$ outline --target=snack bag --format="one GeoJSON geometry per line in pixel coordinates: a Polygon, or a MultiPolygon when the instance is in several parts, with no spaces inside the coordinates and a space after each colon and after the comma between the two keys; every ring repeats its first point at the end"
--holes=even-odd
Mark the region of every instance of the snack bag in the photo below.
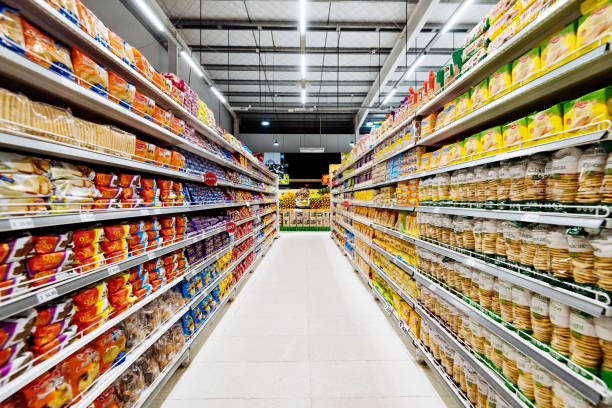
{"type": "Polygon", "coordinates": [[[455,102],[455,106],[456,120],[469,112],[472,106],[471,94],[471,90],[468,90],[467,92],[457,98],[455,102]]]}
{"type": "Polygon", "coordinates": [[[124,40],[123,45],[125,56],[125,62],[129,64],[132,68],[136,70],[136,63],[134,55],[133,48],[130,44],[125,41],[124,40]]]}
{"type": "Polygon", "coordinates": [[[100,354],[92,347],[87,347],[75,353],[60,363],[58,366],[62,374],[67,380],[74,394],[78,395],[90,385],[94,381],[98,374],[100,369],[100,354]]]}
{"type": "Polygon", "coordinates": [[[470,157],[478,153],[482,152],[481,137],[481,133],[480,133],[470,136],[464,140],[465,144],[465,154],[466,158],[471,159],[470,157]]]}
{"type": "Polygon", "coordinates": [[[460,161],[465,157],[464,141],[460,141],[455,143],[451,145],[450,156],[450,162],[452,163],[460,161]]]}
{"type": "Polygon", "coordinates": [[[446,103],[443,110],[444,114],[444,117],[441,122],[441,126],[443,127],[448,125],[455,120],[455,112],[456,105],[455,101],[453,101],[446,103]]]}
{"type": "Polygon", "coordinates": [[[122,60],[127,62],[124,46],[124,40],[120,36],[113,32],[109,30],[109,47],[112,53],[122,60]]]}
{"type": "Polygon", "coordinates": [[[451,158],[451,150],[454,144],[447,144],[440,149],[440,152],[439,167],[447,166],[450,162],[451,158]]]}
{"type": "Polygon", "coordinates": [[[438,113],[434,112],[422,119],[421,124],[421,135],[423,136],[431,134],[436,128],[436,123],[438,115],[438,113]]]}
{"type": "Polygon", "coordinates": [[[521,119],[508,123],[502,127],[503,139],[503,146],[509,147],[509,150],[514,150],[520,147],[519,143],[527,139],[528,133],[528,123],[527,118],[521,118],[521,119]]]}
{"type": "Polygon", "coordinates": [[[22,55],[25,53],[25,45],[22,24],[19,11],[10,7],[4,5],[0,3],[0,45],[8,48],[22,55]]]}
{"type": "Polygon", "coordinates": [[[99,18],[92,13],[93,18],[91,19],[93,31],[93,35],[94,39],[103,45],[104,47],[109,48],[109,31],[108,29],[99,18]]]}
{"type": "Polygon", "coordinates": [[[61,14],[65,16],[68,20],[75,24],[79,25],[79,18],[77,4],[77,0],[46,0],[48,4],[49,4],[54,8],[61,14]]]}
{"type": "Polygon", "coordinates": [[[420,158],[419,171],[424,171],[429,170],[430,166],[430,161],[431,153],[423,153],[420,158]]]}
{"type": "Polygon", "coordinates": [[[113,100],[118,103],[125,108],[130,109],[134,101],[135,95],[135,87],[131,84],[126,81],[118,75],[111,71],[108,71],[108,81],[109,99],[113,100]]]}
{"type": "Polygon", "coordinates": [[[527,82],[535,78],[539,75],[538,71],[541,69],[540,54],[540,47],[533,49],[512,63],[512,84],[522,84],[523,82],[527,82]]]}
{"type": "Polygon", "coordinates": [[[564,129],[573,136],[580,134],[589,133],[597,130],[597,126],[588,126],[588,125],[611,119],[611,115],[607,107],[607,102],[612,96],[612,85],[586,95],[573,101],[563,103],[563,115],[564,129]],[[572,129],[576,130],[570,131],[572,129]]]}
{"type": "Polygon", "coordinates": [[[429,162],[429,169],[435,169],[439,167],[440,163],[441,148],[433,152],[431,152],[429,162]]]}
{"type": "Polygon", "coordinates": [[[466,47],[476,40],[484,33],[489,29],[490,25],[490,21],[488,16],[485,16],[480,22],[476,24],[468,34],[464,42],[463,47],[466,47]]]}
{"type": "Polygon", "coordinates": [[[155,70],[150,64],[146,58],[136,49],[132,47],[136,67],[137,71],[138,71],[150,81],[152,81],[155,70]]]}
{"type": "Polygon", "coordinates": [[[57,367],[51,371],[43,374],[27,385],[22,390],[26,408],[56,408],[69,406],[76,392],[72,390],[71,386],[66,378],[57,367]]]}
{"type": "Polygon", "coordinates": [[[492,97],[499,94],[503,94],[510,90],[508,89],[512,83],[512,78],[511,76],[512,68],[511,64],[506,64],[501,67],[494,72],[489,78],[489,86],[488,88],[489,96],[492,97]]]}
{"type": "Polygon", "coordinates": [[[73,47],[72,52],[72,57],[74,68],[78,83],[83,86],[107,98],[108,84],[108,74],[103,68],[76,47],[73,47]]]}
{"type": "Polygon", "coordinates": [[[155,123],[165,128],[169,128],[170,122],[170,116],[169,112],[156,105],[154,109],[153,119],[155,123]]]}
{"type": "Polygon", "coordinates": [[[576,49],[576,32],[577,24],[574,22],[564,28],[554,35],[541,46],[541,67],[547,69],[552,69],[566,57],[576,49]]]}
{"type": "Polygon", "coordinates": [[[488,82],[489,78],[485,78],[484,80],[473,88],[471,101],[474,109],[480,107],[487,100],[489,96],[488,87],[488,82]]]}
{"type": "Polygon", "coordinates": [[[153,120],[154,115],[156,106],[154,100],[147,97],[141,93],[135,90],[134,96],[134,100],[132,106],[132,110],[140,116],[146,118],[144,119],[153,120]]]}
{"type": "Polygon", "coordinates": [[[528,116],[528,140],[535,140],[529,145],[539,144],[550,140],[554,140],[562,138],[563,134],[558,134],[553,137],[553,139],[545,138],[543,137],[550,134],[559,133],[563,131],[563,109],[562,104],[557,104],[550,108],[545,110],[528,116]]]}
{"type": "Polygon", "coordinates": [[[602,35],[605,34],[609,34],[612,27],[612,0],[607,0],[604,4],[594,9],[587,15],[582,16],[578,21],[576,42],[577,41],[576,47],[579,48],[592,42],[602,35]]]}
{"type": "Polygon", "coordinates": [[[70,79],[74,81],[74,76],[73,65],[70,59],[70,53],[69,49],[53,40],[53,39],[45,35],[36,28],[28,23],[25,19],[21,18],[21,24],[23,28],[23,33],[26,57],[42,66],[70,79]]]}
{"type": "Polygon", "coordinates": [[[481,133],[481,144],[483,152],[487,152],[491,151],[495,154],[500,152],[499,148],[500,149],[503,145],[502,128],[499,126],[487,130],[481,133]]]}
{"type": "Polygon", "coordinates": [[[81,1],[77,1],[77,8],[79,20],[79,24],[82,30],[89,34],[93,38],[95,38],[94,23],[94,19],[96,18],[93,14],[88,8],[83,5],[81,1]]]}

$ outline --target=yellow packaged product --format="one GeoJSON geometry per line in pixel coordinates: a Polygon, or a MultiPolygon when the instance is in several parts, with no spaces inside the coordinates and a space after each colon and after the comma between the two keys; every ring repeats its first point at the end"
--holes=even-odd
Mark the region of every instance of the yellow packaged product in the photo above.
{"type": "Polygon", "coordinates": [[[480,106],[485,103],[489,96],[488,87],[488,78],[485,78],[484,80],[473,88],[472,93],[471,101],[473,109],[477,109],[480,106]]]}
{"type": "Polygon", "coordinates": [[[543,69],[549,70],[551,69],[561,62],[576,49],[576,30],[577,24],[574,22],[564,28],[554,35],[541,46],[541,65],[543,69]]]}
{"type": "Polygon", "coordinates": [[[444,105],[443,113],[444,115],[442,120],[440,120],[442,127],[446,126],[453,122],[455,119],[455,111],[456,105],[455,101],[452,101],[444,105]]]}
{"type": "Polygon", "coordinates": [[[489,78],[489,88],[488,86],[489,98],[499,94],[504,94],[510,90],[509,88],[512,83],[512,68],[511,64],[506,64],[501,67],[494,72],[489,78]]]}
{"type": "Polygon", "coordinates": [[[437,112],[434,112],[422,119],[421,124],[421,136],[429,135],[430,134],[436,129],[436,125],[438,114],[437,112]]]}
{"type": "Polygon", "coordinates": [[[503,146],[507,147],[507,150],[514,150],[520,147],[521,142],[527,139],[528,135],[528,122],[526,117],[515,121],[508,123],[502,127],[503,141],[503,146]]]}
{"type": "Polygon", "coordinates": [[[578,20],[577,37],[577,49],[592,42],[604,34],[609,34],[612,29],[612,0],[608,0],[599,6],[592,9],[588,14],[583,16],[578,20]]]}
{"type": "Polygon", "coordinates": [[[489,43],[495,40],[499,35],[503,33],[503,32],[507,26],[508,21],[505,15],[503,17],[498,19],[494,22],[492,22],[491,26],[487,32],[487,42],[489,43]]]}
{"type": "Polygon", "coordinates": [[[527,82],[536,78],[541,67],[540,56],[540,49],[538,47],[533,49],[513,62],[512,65],[512,84],[521,84],[527,82]]]}
{"type": "Polygon", "coordinates": [[[563,106],[563,125],[565,130],[573,136],[580,134],[589,133],[597,130],[598,125],[588,126],[589,125],[611,119],[611,115],[607,106],[607,101],[612,99],[612,85],[586,95],[573,101],[565,102],[563,106]]]}
{"type": "Polygon", "coordinates": [[[472,105],[471,96],[471,90],[468,90],[467,92],[457,98],[455,102],[456,106],[455,108],[456,118],[457,119],[468,113],[471,109],[472,105]]]}
{"type": "Polygon", "coordinates": [[[430,166],[430,161],[431,153],[423,153],[420,158],[419,171],[424,171],[429,170],[430,166]]]}
{"type": "Polygon", "coordinates": [[[499,150],[503,145],[502,129],[500,125],[487,130],[481,133],[481,140],[482,152],[487,152],[491,151],[493,154],[501,152],[499,150]]]}
{"type": "Polygon", "coordinates": [[[431,169],[435,169],[439,167],[440,163],[441,149],[439,149],[431,153],[429,163],[429,168],[431,169]]]}
{"type": "Polygon", "coordinates": [[[531,1],[530,0],[523,2],[526,3],[530,3],[530,6],[526,6],[523,4],[523,12],[519,16],[521,23],[521,27],[524,28],[536,19],[539,15],[547,6],[549,2],[548,0],[539,0],[531,1]]]}
{"type": "Polygon", "coordinates": [[[441,167],[446,166],[450,163],[451,157],[451,150],[454,143],[453,144],[449,144],[445,145],[440,149],[441,151],[439,162],[439,166],[441,167]]]}
{"type": "Polygon", "coordinates": [[[465,154],[466,158],[471,159],[469,157],[482,152],[481,137],[481,133],[477,133],[477,134],[470,136],[464,140],[465,145],[465,154]]]}
{"type": "Polygon", "coordinates": [[[418,339],[420,330],[421,324],[421,318],[416,312],[412,311],[411,310],[410,317],[410,327],[414,335],[415,335],[418,339]]]}
{"type": "Polygon", "coordinates": [[[534,140],[528,144],[532,145],[562,138],[563,124],[563,108],[561,103],[545,110],[528,116],[528,131],[527,140],[534,140]],[[555,134],[552,138],[548,138],[545,136],[555,134]]]}
{"type": "Polygon", "coordinates": [[[488,15],[491,26],[489,29],[490,30],[494,23],[498,21],[504,14],[506,10],[512,1],[510,0],[499,0],[496,4],[490,11],[488,15]]]}
{"type": "Polygon", "coordinates": [[[464,159],[465,155],[465,151],[464,147],[465,145],[464,141],[460,141],[451,145],[450,157],[451,163],[458,162],[462,161],[464,159]]]}

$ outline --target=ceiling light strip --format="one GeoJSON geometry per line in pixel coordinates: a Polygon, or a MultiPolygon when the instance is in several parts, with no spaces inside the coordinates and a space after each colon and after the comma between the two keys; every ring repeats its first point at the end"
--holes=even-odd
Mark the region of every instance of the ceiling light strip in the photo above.
{"type": "Polygon", "coordinates": [[[191,67],[200,77],[201,77],[205,76],[199,65],[192,57],[187,51],[183,50],[180,52],[180,56],[186,60],[187,62],[191,67]]]}
{"type": "Polygon", "coordinates": [[[155,13],[148,4],[146,0],[136,0],[135,3],[140,10],[142,14],[151,24],[155,29],[161,33],[165,33],[165,27],[162,21],[155,13]]]}
{"type": "Polygon", "coordinates": [[[226,101],[223,95],[222,94],[216,87],[212,86],[210,88],[212,91],[216,96],[222,103],[225,103],[226,101]]]}

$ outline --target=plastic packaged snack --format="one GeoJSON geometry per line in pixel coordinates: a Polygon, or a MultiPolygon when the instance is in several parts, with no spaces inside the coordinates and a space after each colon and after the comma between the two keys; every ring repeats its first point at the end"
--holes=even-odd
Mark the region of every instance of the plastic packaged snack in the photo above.
{"type": "Polygon", "coordinates": [[[569,356],[570,344],[570,325],[569,321],[570,317],[570,307],[553,299],[550,299],[549,304],[549,313],[552,326],[551,346],[557,351],[565,356],[569,356]]]}
{"type": "Polygon", "coordinates": [[[603,181],[607,155],[603,149],[597,145],[589,148],[583,152],[578,162],[578,170],[580,174],[578,181],[578,189],[576,193],[575,201],[584,204],[594,204],[600,202],[600,192],[603,181]]]}
{"type": "Polygon", "coordinates": [[[576,34],[577,24],[573,22],[555,34],[541,46],[541,64],[542,68],[551,69],[576,49],[576,34]]]}
{"type": "Polygon", "coordinates": [[[612,233],[607,229],[602,229],[599,233],[589,237],[589,241],[594,250],[593,265],[594,272],[597,278],[597,285],[602,288],[608,291],[612,291],[612,233]]]}
{"type": "Polygon", "coordinates": [[[93,345],[97,351],[100,357],[100,374],[106,372],[113,364],[117,364],[123,359],[125,355],[126,337],[124,333],[121,329],[114,328],[99,336],[94,342],[93,345]]]}
{"type": "Polygon", "coordinates": [[[137,71],[138,71],[150,81],[152,81],[154,72],[154,68],[150,64],[146,58],[136,49],[132,47],[136,67],[137,71]]]}
{"type": "Polygon", "coordinates": [[[587,15],[583,15],[578,21],[577,36],[577,48],[579,48],[590,43],[595,40],[604,33],[609,33],[612,28],[612,1],[608,0],[598,7],[589,12],[587,15]]]}
{"type": "Polygon", "coordinates": [[[134,101],[135,93],[135,87],[116,74],[109,70],[108,75],[108,83],[109,99],[113,100],[118,103],[125,108],[130,109],[134,101]]]}
{"type": "Polygon", "coordinates": [[[124,46],[124,40],[117,34],[110,30],[108,31],[109,39],[109,48],[117,57],[125,62],[128,62],[127,59],[124,46]]]}
{"type": "Polygon", "coordinates": [[[603,354],[595,325],[595,318],[587,314],[571,309],[569,322],[571,335],[570,348],[570,359],[575,363],[593,373],[598,373],[603,354]]]}
{"type": "Polygon", "coordinates": [[[465,156],[467,157],[472,156],[483,151],[481,141],[481,134],[479,133],[474,135],[473,135],[466,138],[464,147],[465,149],[465,156]]]}
{"type": "Polygon", "coordinates": [[[484,33],[489,29],[490,25],[490,21],[488,16],[485,16],[480,22],[476,24],[468,34],[464,42],[463,46],[466,47],[476,40],[484,33]]]}
{"type": "Polygon", "coordinates": [[[554,153],[552,162],[551,189],[551,200],[560,203],[574,203],[578,189],[578,182],[580,175],[578,164],[582,155],[582,151],[577,148],[565,148],[554,153]]]}
{"type": "Polygon", "coordinates": [[[555,134],[554,139],[562,138],[564,136],[560,134],[563,130],[563,109],[562,104],[557,104],[552,107],[540,112],[528,116],[528,140],[534,140],[533,144],[542,143],[549,140],[548,138],[544,139],[544,136],[555,134]]]}
{"type": "Polygon", "coordinates": [[[74,75],[73,64],[70,57],[70,52],[68,48],[58,43],[27,22],[23,17],[20,22],[23,28],[23,33],[26,53],[26,57],[47,68],[55,72],[74,81],[74,75]]]}
{"type": "Polygon", "coordinates": [[[512,64],[506,64],[496,70],[489,78],[488,92],[490,97],[500,94],[504,93],[504,91],[508,90],[512,82],[512,64]]]}
{"type": "Polygon", "coordinates": [[[607,106],[608,101],[612,98],[612,86],[590,93],[573,101],[563,103],[563,113],[564,129],[573,136],[578,134],[589,133],[598,130],[597,125],[589,126],[589,125],[604,121],[611,120],[611,113],[607,106]]]}
{"type": "Polygon", "coordinates": [[[135,364],[133,364],[115,381],[114,386],[116,394],[123,407],[130,407],[137,402],[145,385],[144,378],[139,366],[135,364]]]}
{"type": "Polygon", "coordinates": [[[59,365],[59,369],[66,380],[70,385],[73,392],[77,395],[89,386],[95,379],[99,373],[100,365],[100,357],[97,351],[91,347],[86,347],[64,360],[59,365]]]}
{"type": "Polygon", "coordinates": [[[571,258],[571,264],[574,281],[578,283],[589,284],[595,285],[597,282],[597,278],[594,272],[594,248],[590,243],[588,234],[580,227],[567,228],[567,239],[569,250],[569,254],[571,258]]]}
{"type": "Polygon", "coordinates": [[[512,84],[519,84],[525,81],[535,78],[535,74],[541,69],[540,54],[540,48],[535,48],[530,51],[512,63],[512,84]]]}
{"type": "Polygon", "coordinates": [[[484,104],[489,97],[489,89],[488,91],[489,86],[488,84],[489,78],[487,77],[481,82],[473,88],[471,100],[473,108],[475,109],[479,107],[484,104]]]}
{"type": "Polygon", "coordinates": [[[569,249],[568,240],[563,227],[551,228],[548,234],[546,240],[550,258],[550,269],[554,277],[570,280],[573,276],[572,269],[572,264],[569,249]]]}
{"type": "Polygon", "coordinates": [[[22,391],[25,402],[25,407],[30,408],[48,408],[50,407],[57,408],[69,405],[76,393],[73,391],[69,382],[59,369],[57,368],[45,373],[24,387],[22,391]]]}
{"type": "Polygon", "coordinates": [[[73,46],[72,53],[72,61],[74,65],[74,70],[79,84],[97,93],[106,97],[108,89],[108,75],[105,69],[94,61],[79,49],[73,46]]]}
{"type": "Polygon", "coordinates": [[[19,11],[13,8],[0,4],[0,45],[8,48],[22,55],[25,53],[25,44],[22,25],[19,11]]]}
{"type": "Polygon", "coordinates": [[[132,107],[132,110],[140,116],[150,120],[153,120],[156,105],[154,100],[147,97],[141,93],[136,90],[134,94],[134,99],[132,107]]]}

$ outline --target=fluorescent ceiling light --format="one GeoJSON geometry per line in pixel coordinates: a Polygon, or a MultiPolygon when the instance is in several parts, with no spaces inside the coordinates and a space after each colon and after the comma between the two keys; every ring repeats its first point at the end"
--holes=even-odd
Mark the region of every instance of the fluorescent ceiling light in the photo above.
{"type": "Polygon", "coordinates": [[[474,0],[464,0],[460,7],[454,12],[452,18],[446,23],[441,31],[441,34],[444,34],[449,31],[467,9],[469,6],[473,1],[474,0]]]}
{"type": "Polygon", "coordinates": [[[411,66],[404,76],[404,80],[408,80],[410,75],[415,71],[418,66],[420,66],[423,61],[424,57],[425,59],[425,54],[421,54],[411,66]]]}
{"type": "Polygon", "coordinates": [[[306,75],[306,58],[305,54],[302,54],[301,57],[301,71],[302,79],[305,79],[306,75]]]}
{"type": "Polygon", "coordinates": [[[300,147],[299,149],[300,153],[323,153],[325,152],[325,148],[323,147],[300,147]]]}
{"type": "Polygon", "coordinates": [[[186,60],[187,62],[192,68],[200,77],[204,76],[203,72],[200,67],[199,64],[194,61],[191,55],[184,50],[180,51],[180,56],[186,60]]]}
{"type": "Polygon", "coordinates": [[[306,89],[302,88],[301,93],[301,98],[302,104],[305,104],[306,102],[306,89]]]}
{"type": "Polygon", "coordinates": [[[393,88],[385,98],[382,103],[382,105],[384,105],[388,103],[391,98],[395,93],[396,92],[396,88],[393,88]]]}
{"type": "Polygon", "coordinates": [[[279,144],[278,140],[275,140],[273,143],[274,146],[279,146],[279,144]]]}
{"type": "Polygon", "coordinates": [[[371,122],[367,122],[366,125],[367,126],[371,126],[369,127],[373,126],[373,122],[369,121],[371,122]]]}
{"type": "Polygon", "coordinates": [[[307,2],[304,0],[300,0],[300,34],[303,35],[305,34],[306,26],[305,4],[307,2]]]}
{"type": "Polygon", "coordinates": [[[212,86],[211,87],[212,92],[217,96],[217,97],[221,102],[225,103],[226,101],[222,94],[218,91],[216,87],[212,86]]]}
{"type": "Polygon", "coordinates": [[[261,123],[262,126],[269,126],[270,124],[270,122],[266,120],[262,120],[261,123]]]}
{"type": "Polygon", "coordinates": [[[135,2],[140,10],[143,16],[153,25],[155,29],[162,33],[166,32],[165,31],[165,26],[159,18],[150,7],[145,0],[136,0],[135,2]]]}

